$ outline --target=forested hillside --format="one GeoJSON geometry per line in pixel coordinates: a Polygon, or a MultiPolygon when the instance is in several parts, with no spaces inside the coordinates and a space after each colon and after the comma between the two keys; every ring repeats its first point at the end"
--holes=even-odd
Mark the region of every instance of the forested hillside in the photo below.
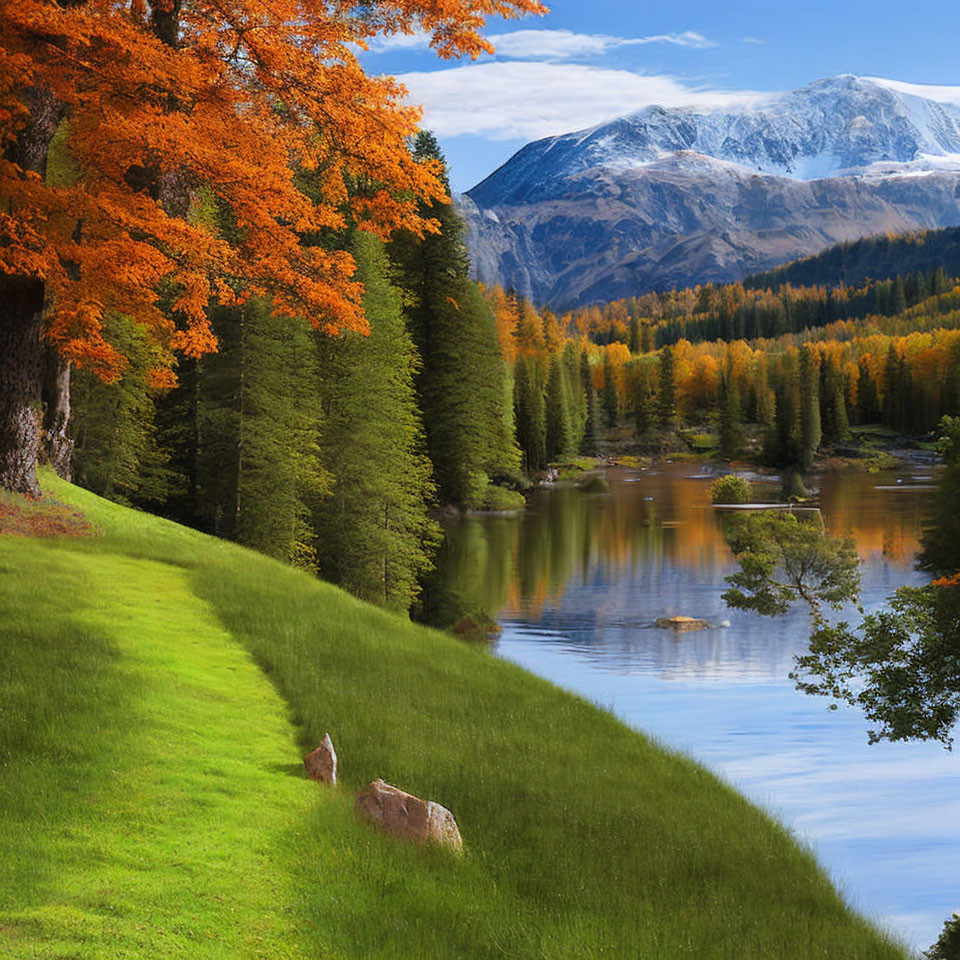
{"type": "Polygon", "coordinates": [[[748,290],[775,287],[783,284],[800,285],[825,285],[831,287],[860,284],[868,280],[888,280],[902,274],[933,271],[940,267],[952,276],[960,276],[960,228],[949,227],[897,235],[881,234],[835,245],[822,252],[746,278],[743,283],[748,290]]]}
{"type": "MultiPolygon", "coordinates": [[[[713,285],[615,302],[560,316],[498,286],[484,290],[468,279],[461,223],[450,204],[434,202],[420,212],[437,220],[440,230],[421,239],[409,233],[387,243],[355,233],[349,244],[365,286],[364,308],[371,334],[318,335],[295,321],[276,320],[260,300],[211,315],[221,348],[216,355],[182,362],[174,390],[150,386],[147,347],[120,318],[113,333],[132,361],[115,385],[83,371],[74,381],[75,477],[104,496],[139,505],[314,570],[367,600],[404,612],[414,604],[439,539],[435,508],[498,509],[520,505],[522,485],[556,460],[598,453],[607,430],[629,427],[640,446],[660,448],[685,429],[716,437],[717,451],[728,458],[749,455],[772,466],[807,468],[819,451],[851,442],[851,428],[884,427],[900,436],[929,434],[942,416],[960,412],[960,290],[942,266],[859,285],[761,288],[713,285]]],[[[417,150],[421,161],[440,158],[432,137],[421,134],[417,150]]]]}
{"type": "Polygon", "coordinates": [[[902,437],[928,434],[942,417],[960,411],[960,289],[941,266],[853,288],[801,287],[749,290],[741,284],[703,287],[633,298],[558,316],[496,287],[487,295],[516,353],[518,439],[528,467],[574,452],[595,450],[598,416],[610,427],[629,424],[641,443],[661,448],[665,438],[688,426],[718,437],[720,452],[729,459],[747,453],[774,467],[808,467],[819,450],[850,441],[850,427],[883,427],[902,437]],[[553,444],[540,407],[557,406],[566,395],[575,398],[567,407],[568,441],[553,444]],[[557,364],[566,372],[562,388],[550,374],[557,364]],[[539,382],[541,389],[529,397],[526,382],[539,382]],[[746,425],[756,442],[747,445],[746,425]]]}

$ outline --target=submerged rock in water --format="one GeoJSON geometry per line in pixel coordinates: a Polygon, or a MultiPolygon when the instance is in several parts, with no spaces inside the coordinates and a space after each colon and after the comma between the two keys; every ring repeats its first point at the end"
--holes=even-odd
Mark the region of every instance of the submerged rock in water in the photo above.
{"type": "Polygon", "coordinates": [[[656,619],[656,626],[681,631],[698,630],[705,629],[709,626],[706,620],[684,616],[676,616],[672,617],[665,617],[656,619]]]}
{"type": "Polygon", "coordinates": [[[590,494],[602,494],[609,493],[610,489],[609,484],[606,479],[602,476],[594,474],[583,478],[577,485],[582,492],[590,494]]]}
{"type": "Polygon", "coordinates": [[[330,735],[326,733],[320,745],[313,751],[304,757],[303,761],[309,776],[315,781],[332,785],[337,784],[337,757],[330,735]]]}
{"type": "Polygon", "coordinates": [[[459,829],[451,812],[441,805],[432,801],[425,801],[379,779],[372,782],[356,797],[355,812],[361,818],[372,822],[388,832],[420,843],[433,842],[461,851],[463,845],[459,829]]]}

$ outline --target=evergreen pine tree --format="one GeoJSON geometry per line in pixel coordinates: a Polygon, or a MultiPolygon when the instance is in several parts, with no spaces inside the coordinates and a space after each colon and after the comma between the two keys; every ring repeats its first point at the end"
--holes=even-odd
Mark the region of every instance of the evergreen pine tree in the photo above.
{"type": "Polygon", "coordinates": [[[587,413],[587,401],[583,378],[583,370],[581,360],[581,351],[573,341],[566,341],[562,354],[564,375],[567,389],[568,411],[570,426],[570,449],[573,453],[580,448],[586,425],[587,413]]]}
{"type": "Polygon", "coordinates": [[[945,271],[943,266],[938,266],[934,272],[931,284],[931,292],[935,295],[939,295],[948,291],[948,284],[945,271]]]}
{"type": "Polygon", "coordinates": [[[910,374],[904,359],[900,356],[895,343],[891,340],[884,367],[884,392],[882,406],[884,424],[893,429],[904,433],[908,428],[908,418],[910,399],[910,374]]]}
{"type": "Polygon", "coordinates": [[[766,428],[772,427],[775,419],[775,395],[769,386],[767,357],[764,353],[759,359],[758,363],[756,389],[756,419],[758,423],[766,428]]]}
{"type": "Polygon", "coordinates": [[[845,394],[842,374],[833,357],[824,355],[821,360],[820,381],[820,413],[823,443],[834,444],[849,438],[849,424],[846,409],[845,394]]]}
{"type": "Polygon", "coordinates": [[[70,431],[74,440],[73,473],[76,482],[100,495],[121,503],[160,505],[178,490],[185,480],[170,465],[170,453],[159,437],[156,423],[155,392],[148,384],[148,368],[153,365],[152,352],[145,331],[121,315],[107,319],[105,335],[129,360],[129,365],[118,382],[107,384],[89,370],[77,370],[72,379],[72,413],[70,431]]]}
{"type": "Polygon", "coordinates": [[[676,425],[676,392],[673,346],[666,346],[661,350],[659,360],[658,395],[658,406],[657,410],[659,425],[662,429],[669,429],[676,425]]]}
{"type": "MultiPolygon", "coordinates": [[[[500,349],[495,319],[475,284],[468,277],[469,264],[463,239],[464,225],[450,203],[436,203],[421,211],[440,224],[440,232],[421,238],[403,234],[390,246],[390,253],[399,269],[399,281],[410,295],[409,328],[422,361],[415,385],[426,432],[426,441],[440,500],[468,507],[482,506],[491,477],[516,471],[520,455],[511,441],[506,398],[507,372],[500,349]]],[[[416,138],[415,154],[419,159],[444,161],[434,138],[425,131],[416,138]]]]}
{"type": "Polygon", "coordinates": [[[799,369],[800,418],[800,449],[799,466],[804,470],[808,469],[821,442],[822,434],[820,412],[818,359],[816,349],[807,343],[800,348],[799,369]]]}
{"type": "Polygon", "coordinates": [[[726,368],[720,378],[719,389],[720,420],[719,427],[720,454],[724,459],[731,460],[736,458],[742,450],[744,438],[739,386],[733,373],[732,364],[729,357],[726,368]]]}
{"type": "Polygon", "coordinates": [[[399,612],[407,612],[418,593],[418,579],[431,564],[430,556],[439,538],[439,529],[426,513],[433,496],[430,463],[421,451],[423,438],[413,383],[417,363],[414,346],[403,322],[401,294],[388,280],[389,263],[380,240],[360,231],[354,239],[352,250],[365,291],[363,307],[371,329],[368,337],[352,333],[321,343],[324,359],[323,393],[325,416],[321,444],[322,463],[333,479],[330,494],[316,505],[313,516],[317,562],[321,575],[366,600],[399,612]]]}
{"type": "Polygon", "coordinates": [[[869,358],[864,354],[859,358],[858,365],[857,398],[857,419],[860,424],[873,424],[879,421],[880,409],[879,399],[876,384],[871,373],[869,358]]]}
{"type": "Polygon", "coordinates": [[[279,559],[301,560],[309,537],[309,508],[321,485],[317,441],[320,417],[316,344],[312,332],[298,319],[271,316],[270,305],[254,298],[241,307],[216,308],[210,316],[221,346],[219,352],[205,359],[198,385],[197,408],[196,499],[192,510],[199,521],[217,535],[237,541],[279,559]]]}
{"type": "Polygon", "coordinates": [[[604,381],[602,391],[602,404],[607,427],[612,429],[617,426],[618,410],[618,400],[612,365],[608,353],[604,355],[604,381]]]}
{"type": "Polygon", "coordinates": [[[570,401],[563,361],[559,355],[555,353],[551,356],[546,398],[546,453],[548,461],[556,460],[572,452],[574,448],[570,418],[570,401]]]}
{"type": "Polygon", "coordinates": [[[598,399],[593,384],[592,373],[587,352],[583,350],[580,355],[580,379],[583,386],[584,400],[586,415],[580,449],[583,454],[593,456],[597,454],[599,447],[600,421],[600,412],[598,399]]]}
{"type": "Polygon", "coordinates": [[[904,283],[902,276],[898,274],[894,280],[890,308],[891,315],[901,315],[907,308],[907,301],[904,283]]]}
{"type": "Polygon", "coordinates": [[[517,359],[514,374],[514,404],[517,440],[522,456],[524,471],[531,474],[543,469],[547,461],[545,407],[536,364],[533,358],[521,356],[517,359]]]}

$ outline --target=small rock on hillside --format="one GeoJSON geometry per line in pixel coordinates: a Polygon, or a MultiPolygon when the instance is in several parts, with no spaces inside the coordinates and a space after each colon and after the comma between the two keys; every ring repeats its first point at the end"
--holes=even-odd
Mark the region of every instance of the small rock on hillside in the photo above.
{"type": "Polygon", "coordinates": [[[460,851],[463,845],[460,832],[452,813],[440,804],[430,801],[425,801],[388,784],[380,778],[369,784],[356,798],[355,809],[358,816],[375,823],[387,832],[422,843],[433,842],[448,846],[460,851]]]}
{"type": "Polygon", "coordinates": [[[337,784],[337,756],[330,735],[326,732],[320,746],[303,758],[303,762],[310,777],[317,782],[333,785],[337,784]]]}

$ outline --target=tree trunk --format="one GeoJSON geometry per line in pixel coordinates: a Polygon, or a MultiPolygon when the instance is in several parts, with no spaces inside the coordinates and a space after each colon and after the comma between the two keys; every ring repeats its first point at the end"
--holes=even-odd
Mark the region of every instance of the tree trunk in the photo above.
{"type": "Polygon", "coordinates": [[[44,456],[62,479],[70,481],[70,470],[74,441],[66,435],[71,411],[70,394],[71,365],[52,346],[45,346],[44,351],[44,372],[42,393],[44,417],[43,423],[44,456]]]}
{"type": "Polygon", "coordinates": [[[43,363],[43,347],[41,341],[44,299],[44,285],[39,279],[20,277],[0,277],[0,487],[39,498],[40,490],[36,475],[36,465],[41,443],[40,401],[43,363]]]}

